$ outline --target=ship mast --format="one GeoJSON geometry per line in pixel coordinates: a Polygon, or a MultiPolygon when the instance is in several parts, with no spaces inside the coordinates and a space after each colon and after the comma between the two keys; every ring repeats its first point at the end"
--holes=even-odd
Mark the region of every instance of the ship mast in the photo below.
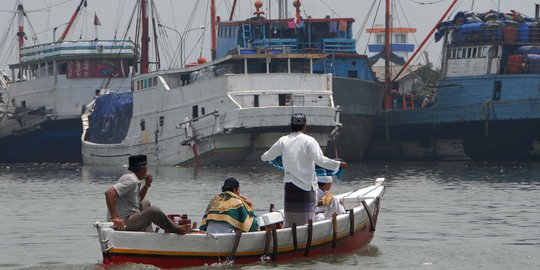
{"type": "Polygon", "coordinates": [[[147,0],[140,0],[141,20],[141,60],[140,58],[141,64],[141,74],[145,74],[149,72],[149,32],[148,9],[148,5],[147,0]]]}
{"type": "MultiPolygon", "coordinates": [[[[217,47],[217,33],[216,29],[217,21],[216,11],[215,0],[211,0],[211,33],[212,41],[211,54],[212,60],[214,60],[216,55],[217,47]]],[[[233,11],[235,10],[231,11],[231,18],[232,16],[232,12],[235,12],[233,11]]]]}
{"type": "Polygon", "coordinates": [[[24,21],[25,13],[23,5],[22,0],[19,0],[17,5],[18,23],[18,32],[17,32],[19,47],[19,63],[22,59],[22,49],[24,46],[25,35],[24,28],[24,21]]]}
{"type": "Polygon", "coordinates": [[[385,42],[384,46],[385,58],[385,81],[384,85],[385,89],[384,100],[384,109],[392,109],[392,104],[391,89],[392,83],[390,65],[391,49],[390,44],[390,25],[391,21],[390,8],[390,0],[386,0],[385,25],[385,42]]]}
{"type": "Polygon", "coordinates": [[[62,35],[58,41],[61,42],[63,42],[67,36],[74,22],[81,10],[83,6],[83,4],[85,8],[87,5],[87,0],[81,0],[77,8],[73,14],[67,26],[62,35]]]}

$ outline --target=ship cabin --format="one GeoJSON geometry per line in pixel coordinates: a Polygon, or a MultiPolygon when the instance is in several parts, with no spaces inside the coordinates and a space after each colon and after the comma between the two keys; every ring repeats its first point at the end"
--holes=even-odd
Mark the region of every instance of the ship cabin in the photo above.
{"type": "Polygon", "coordinates": [[[10,65],[11,75],[15,83],[38,80],[52,76],[64,76],[68,79],[95,78],[106,78],[110,77],[119,78],[126,78],[130,77],[130,69],[136,61],[136,51],[135,44],[131,41],[92,40],[94,41],[71,41],[57,42],[26,47],[21,50],[21,59],[20,63],[10,65]]]}
{"type": "Polygon", "coordinates": [[[278,54],[269,53],[249,54],[244,54],[238,53],[234,54],[230,54],[208,63],[202,56],[197,63],[187,64],[186,68],[160,71],[146,74],[139,75],[134,81],[134,87],[136,91],[151,88],[158,86],[158,76],[163,78],[162,83],[167,90],[184,86],[198,82],[228,75],[241,74],[250,74],[291,73],[314,74],[314,70],[315,62],[325,59],[327,55],[321,53],[297,54],[280,53],[278,54]]]}
{"type": "Polygon", "coordinates": [[[458,26],[454,26],[445,28],[443,55],[442,75],[446,78],[468,76],[518,74],[540,74],[540,21],[529,22],[500,21],[492,22],[480,22],[468,23],[458,26]]]}
{"type": "Polygon", "coordinates": [[[258,16],[242,21],[223,21],[218,23],[216,59],[232,54],[246,55],[251,54],[297,54],[301,55],[316,54],[325,54],[325,58],[313,62],[313,73],[326,74],[330,73],[336,76],[367,80],[373,80],[374,78],[366,56],[357,54],[355,38],[353,38],[352,27],[355,19],[349,18],[322,18],[318,19],[310,18],[298,20],[292,19],[267,19],[262,16],[258,16]]]}

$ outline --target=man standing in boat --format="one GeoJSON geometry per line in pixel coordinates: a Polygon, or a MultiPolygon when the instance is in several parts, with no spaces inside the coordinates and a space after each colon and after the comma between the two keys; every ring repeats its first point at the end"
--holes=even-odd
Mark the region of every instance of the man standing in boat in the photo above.
{"type": "Polygon", "coordinates": [[[105,192],[106,202],[108,209],[107,220],[113,222],[116,230],[137,231],[146,231],[151,230],[151,224],[153,223],[162,228],[167,232],[182,234],[191,232],[190,226],[178,226],[171,221],[157,206],[150,206],[149,200],[144,199],[151,185],[154,177],[147,173],[147,159],[146,155],[129,156],[129,165],[128,172],[121,176],[118,181],[105,192]],[[146,180],[141,189],[141,184],[140,180],[146,180]]]}
{"type": "Polygon", "coordinates": [[[326,169],[336,171],[341,167],[346,168],[347,162],[333,160],[325,157],[317,141],[312,137],[305,134],[306,128],[306,116],[301,113],[296,113],[291,118],[291,134],[282,137],[267,151],[260,157],[264,161],[271,161],[282,155],[284,173],[285,193],[284,197],[285,227],[291,227],[294,223],[300,226],[306,224],[310,219],[315,221],[315,212],[317,183],[315,169],[315,164],[326,169]]]}

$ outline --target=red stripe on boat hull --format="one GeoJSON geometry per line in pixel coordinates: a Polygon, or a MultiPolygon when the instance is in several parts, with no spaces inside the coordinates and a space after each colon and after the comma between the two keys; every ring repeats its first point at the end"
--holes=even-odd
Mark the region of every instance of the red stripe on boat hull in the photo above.
{"type": "MultiPolygon", "coordinates": [[[[227,259],[224,256],[220,258],[214,257],[178,256],[129,254],[104,253],[104,259],[103,266],[107,267],[113,264],[130,263],[136,263],[152,265],[161,268],[174,268],[198,266],[210,265],[216,263],[223,262],[227,259]]],[[[350,253],[370,243],[374,235],[374,232],[369,232],[366,227],[364,230],[360,230],[355,232],[354,236],[347,236],[337,240],[337,248],[332,248],[332,241],[318,246],[313,246],[310,252],[310,257],[331,254],[341,254],[350,253]]],[[[300,249],[296,251],[278,253],[277,258],[277,262],[282,262],[300,258],[304,258],[304,249],[300,249]]],[[[235,264],[244,264],[260,262],[261,254],[249,256],[237,256],[233,259],[235,264]]]]}

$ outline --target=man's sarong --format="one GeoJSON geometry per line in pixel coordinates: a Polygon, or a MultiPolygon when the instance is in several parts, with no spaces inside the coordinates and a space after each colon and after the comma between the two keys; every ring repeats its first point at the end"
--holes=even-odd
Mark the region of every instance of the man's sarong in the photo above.
{"type": "Polygon", "coordinates": [[[201,230],[206,231],[207,227],[209,221],[224,223],[235,229],[245,232],[258,231],[259,227],[253,209],[245,203],[243,199],[237,195],[231,192],[224,192],[217,195],[212,199],[207,208],[203,217],[200,228],[201,230]]]}
{"type": "Polygon", "coordinates": [[[306,191],[298,187],[292,183],[285,183],[285,198],[284,205],[285,223],[285,227],[292,227],[292,223],[296,223],[297,226],[301,226],[308,223],[308,220],[311,219],[315,222],[315,202],[316,198],[314,190],[306,191]]]}

